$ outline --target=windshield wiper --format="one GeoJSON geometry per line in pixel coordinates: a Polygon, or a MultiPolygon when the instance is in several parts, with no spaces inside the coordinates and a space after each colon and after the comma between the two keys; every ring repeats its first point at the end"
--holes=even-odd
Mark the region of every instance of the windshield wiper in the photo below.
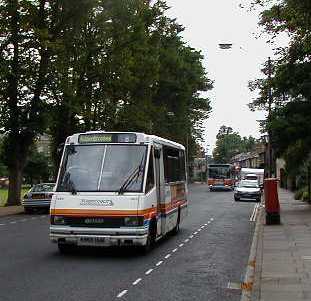
{"type": "Polygon", "coordinates": [[[64,178],[64,181],[66,185],[67,186],[69,191],[74,195],[78,194],[77,193],[77,191],[74,183],[70,178],[70,174],[71,173],[67,172],[64,178]]]}
{"type": "Polygon", "coordinates": [[[139,176],[143,169],[143,167],[144,155],[143,155],[139,165],[134,169],[132,173],[128,176],[120,187],[119,191],[118,192],[119,194],[123,194],[131,183],[135,180],[137,180],[139,176]]]}

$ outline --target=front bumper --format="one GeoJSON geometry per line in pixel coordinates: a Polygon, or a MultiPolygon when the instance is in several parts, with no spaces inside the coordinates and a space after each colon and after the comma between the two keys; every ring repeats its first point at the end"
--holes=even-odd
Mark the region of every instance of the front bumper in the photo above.
{"type": "Polygon", "coordinates": [[[256,193],[252,194],[248,193],[249,194],[245,193],[238,193],[234,195],[236,196],[235,197],[242,200],[260,200],[261,198],[261,194],[254,194],[256,193]]]}
{"type": "Polygon", "coordinates": [[[40,207],[49,208],[50,206],[51,200],[41,200],[23,199],[21,203],[22,206],[27,207],[40,207]]]}
{"type": "Polygon", "coordinates": [[[67,244],[71,244],[81,246],[122,246],[120,245],[129,246],[141,246],[146,245],[147,241],[148,233],[148,228],[137,228],[133,229],[129,228],[92,228],[78,227],[62,226],[50,225],[50,240],[55,243],[67,244]]]}

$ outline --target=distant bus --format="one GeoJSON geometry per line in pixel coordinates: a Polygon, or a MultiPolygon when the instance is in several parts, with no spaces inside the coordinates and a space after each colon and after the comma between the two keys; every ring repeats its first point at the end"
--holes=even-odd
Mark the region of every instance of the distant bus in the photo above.
{"type": "Polygon", "coordinates": [[[233,165],[229,164],[210,164],[208,167],[208,184],[211,191],[214,190],[219,189],[232,190],[234,186],[235,180],[235,170],[233,165]]]}
{"type": "Polygon", "coordinates": [[[66,252],[74,246],[140,246],[147,251],[154,242],[169,232],[177,233],[179,227],[187,213],[187,181],[185,148],[180,144],[156,136],[130,132],[105,132],[100,131],[75,134],[67,138],[57,181],[56,189],[52,199],[50,210],[51,217],[50,234],[51,241],[56,242],[61,252],[66,252]]]}

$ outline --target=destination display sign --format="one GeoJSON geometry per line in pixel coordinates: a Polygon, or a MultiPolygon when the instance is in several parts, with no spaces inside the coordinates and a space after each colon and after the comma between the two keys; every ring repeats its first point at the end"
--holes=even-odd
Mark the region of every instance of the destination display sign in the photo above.
{"type": "Polygon", "coordinates": [[[82,134],[79,136],[79,140],[78,140],[80,144],[105,143],[135,143],[136,141],[136,134],[132,133],[112,133],[114,134],[108,133],[92,133],[90,134],[82,134]]]}

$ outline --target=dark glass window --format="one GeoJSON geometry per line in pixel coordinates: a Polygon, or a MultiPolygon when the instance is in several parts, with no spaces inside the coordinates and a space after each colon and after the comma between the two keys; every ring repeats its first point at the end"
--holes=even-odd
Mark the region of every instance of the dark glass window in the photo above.
{"type": "Polygon", "coordinates": [[[164,146],[163,149],[164,171],[165,182],[167,183],[180,181],[184,181],[185,179],[185,158],[184,151],[169,147],[164,146]]]}
{"type": "Polygon", "coordinates": [[[147,193],[153,188],[155,184],[154,173],[153,155],[153,147],[150,152],[149,161],[147,176],[146,185],[146,193],[147,193]]]}

